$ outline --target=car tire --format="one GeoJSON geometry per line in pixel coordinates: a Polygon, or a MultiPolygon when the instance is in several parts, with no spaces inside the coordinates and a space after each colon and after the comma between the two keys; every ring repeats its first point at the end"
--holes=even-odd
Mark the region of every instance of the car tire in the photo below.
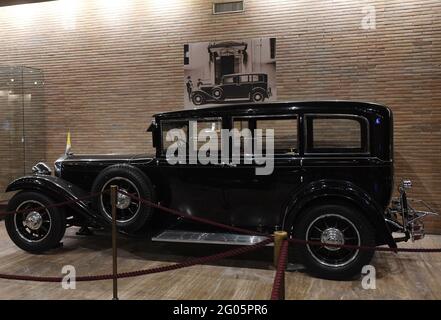
{"type": "MultiPolygon", "coordinates": [[[[326,204],[312,207],[303,212],[299,219],[295,222],[295,226],[291,230],[291,237],[300,239],[323,242],[351,244],[361,246],[375,246],[375,232],[373,227],[363,214],[358,210],[351,206],[336,204],[326,204]]],[[[370,263],[374,253],[372,250],[358,250],[332,247],[308,245],[294,245],[294,256],[303,263],[309,272],[321,278],[341,280],[350,279],[359,274],[364,266],[370,263]]]]}
{"type": "MultiPolygon", "coordinates": [[[[149,178],[139,169],[126,164],[117,164],[106,168],[98,175],[94,182],[92,189],[93,194],[101,192],[101,195],[94,199],[94,207],[110,224],[112,221],[112,217],[110,195],[110,185],[116,185],[128,193],[133,194],[138,198],[154,201],[155,197],[154,188],[149,178]]],[[[117,227],[127,232],[136,232],[144,226],[150,218],[153,211],[152,207],[138,200],[132,198],[122,193],[118,193],[117,214],[117,227]]]]}
{"type": "Polygon", "coordinates": [[[224,96],[222,88],[218,87],[214,87],[216,88],[213,88],[211,93],[213,98],[219,101],[220,101],[224,99],[224,96]]]}
{"type": "Polygon", "coordinates": [[[14,243],[21,249],[31,253],[42,253],[58,246],[65,233],[66,227],[66,220],[63,208],[52,207],[41,210],[41,207],[47,207],[56,204],[54,200],[48,196],[40,192],[32,191],[22,191],[13,196],[9,202],[7,211],[26,211],[6,216],[5,221],[5,225],[9,236],[14,243]]]}
{"type": "Polygon", "coordinates": [[[194,93],[192,96],[192,101],[194,105],[201,105],[205,104],[205,97],[200,93],[194,93]]]}
{"type": "Polygon", "coordinates": [[[263,92],[259,91],[254,91],[251,95],[251,101],[258,103],[259,102],[264,102],[265,98],[265,96],[263,92]]]}

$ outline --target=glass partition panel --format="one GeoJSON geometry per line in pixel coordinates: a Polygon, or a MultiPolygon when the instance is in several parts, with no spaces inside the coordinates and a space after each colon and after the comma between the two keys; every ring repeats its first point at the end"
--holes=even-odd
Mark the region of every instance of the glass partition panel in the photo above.
{"type": "Polygon", "coordinates": [[[35,162],[44,160],[45,156],[45,141],[44,92],[43,88],[44,84],[43,74],[40,70],[26,67],[0,67],[0,201],[7,199],[8,195],[4,193],[7,184],[16,178],[32,172],[30,171],[35,162]]]}

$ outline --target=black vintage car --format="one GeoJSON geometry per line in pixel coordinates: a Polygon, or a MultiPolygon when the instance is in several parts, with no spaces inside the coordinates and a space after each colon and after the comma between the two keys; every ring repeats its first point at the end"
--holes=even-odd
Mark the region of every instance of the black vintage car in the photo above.
{"type": "Polygon", "coordinates": [[[202,105],[206,103],[220,102],[236,100],[246,100],[256,102],[262,102],[271,95],[271,90],[268,86],[268,75],[263,73],[250,73],[248,74],[231,74],[223,76],[219,85],[203,85],[199,88],[191,93],[191,98],[194,105],[202,105]]]}
{"type": "MultiPolygon", "coordinates": [[[[413,210],[407,201],[405,190],[411,186],[409,180],[399,184],[400,198],[391,202],[394,182],[393,173],[393,127],[391,110],[384,106],[368,103],[334,101],[294,102],[266,104],[242,104],[156,114],[150,128],[156,155],[81,155],[67,154],[55,162],[54,176],[48,166],[41,163],[34,167],[35,174],[17,179],[7,187],[7,192],[17,192],[9,202],[9,210],[19,212],[6,218],[7,231],[17,246],[30,252],[41,252],[56,247],[64,235],[66,227],[101,228],[111,224],[111,206],[109,196],[106,192],[92,200],[86,200],[70,204],[68,208],[61,207],[39,208],[63,201],[78,199],[88,194],[106,191],[113,185],[119,186],[117,209],[117,225],[123,232],[150,234],[155,241],[218,243],[246,245],[262,240],[259,236],[245,236],[189,223],[153,209],[145,204],[129,197],[129,193],[190,215],[262,232],[271,233],[275,230],[287,230],[292,237],[323,242],[322,246],[303,245],[296,248],[295,253],[312,273],[329,278],[344,278],[359,273],[363,265],[368,264],[373,255],[372,251],[331,247],[326,244],[347,244],[367,246],[388,245],[395,248],[397,240],[420,239],[424,234],[421,218],[431,212],[413,210]],[[249,155],[249,150],[240,149],[239,163],[232,160],[209,164],[191,161],[188,137],[168,142],[167,131],[177,128],[187,134],[192,120],[198,127],[216,134],[222,129],[270,129],[274,129],[273,170],[270,174],[257,175],[255,170],[263,165],[249,155]],[[183,146],[187,153],[179,164],[170,164],[167,151],[173,143],[183,146]],[[404,233],[400,239],[392,237],[392,232],[404,233]],[[253,160],[245,164],[245,157],[253,160]]],[[[253,132],[250,139],[256,140],[253,132]]]]}

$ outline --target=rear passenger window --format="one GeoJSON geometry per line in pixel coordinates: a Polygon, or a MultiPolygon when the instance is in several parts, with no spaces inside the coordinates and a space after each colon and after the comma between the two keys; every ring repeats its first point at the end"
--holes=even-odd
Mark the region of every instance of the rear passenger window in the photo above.
{"type": "Polygon", "coordinates": [[[266,135],[265,134],[267,129],[274,129],[274,154],[296,154],[298,151],[297,144],[297,118],[295,117],[289,118],[274,118],[256,119],[256,129],[263,129],[263,141],[264,149],[266,149],[265,143],[266,139],[266,135]]]}
{"type": "MultiPolygon", "coordinates": [[[[297,116],[287,117],[268,116],[268,117],[245,119],[235,118],[233,122],[233,128],[241,131],[245,129],[249,129],[252,136],[251,139],[256,140],[256,134],[255,129],[262,129],[262,139],[261,143],[263,152],[267,153],[266,140],[266,134],[268,133],[267,129],[272,129],[274,132],[274,154],[286,154],[293,155],[298,154],[298,143],[297,116]]],[[[246,137],[241,136],[241,155],[248,154],[243,148],[244,142],[249,142],[253,148],[252,152],[257,152],[254,149],[256,141],[247,141],[246,137]]]]}
{"type": "Polygon", "coordinates": [[[368,142],[368,123],[366,119],[362,117],[352,116],[328,115],[306,115],[306,122],[307,129],[306,134],[306,153],[367,153],[369,149],[368,142]]]}
{"type": "Polygon", "coordinates": [[[240,82],[243,83],[247,83],[249,80],[248,75],[243,75],[241,76],[240,77],[240,82]]]}

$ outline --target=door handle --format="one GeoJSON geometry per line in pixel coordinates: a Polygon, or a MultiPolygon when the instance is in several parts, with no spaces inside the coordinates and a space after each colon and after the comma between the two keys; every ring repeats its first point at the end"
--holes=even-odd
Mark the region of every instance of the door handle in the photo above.
{"type": "Polygon", "coordinates": [[[222,167],[234,167],[238,166],[234,163],[230,163],[222,162],[219,164],[215,164],[222,167]]]}

